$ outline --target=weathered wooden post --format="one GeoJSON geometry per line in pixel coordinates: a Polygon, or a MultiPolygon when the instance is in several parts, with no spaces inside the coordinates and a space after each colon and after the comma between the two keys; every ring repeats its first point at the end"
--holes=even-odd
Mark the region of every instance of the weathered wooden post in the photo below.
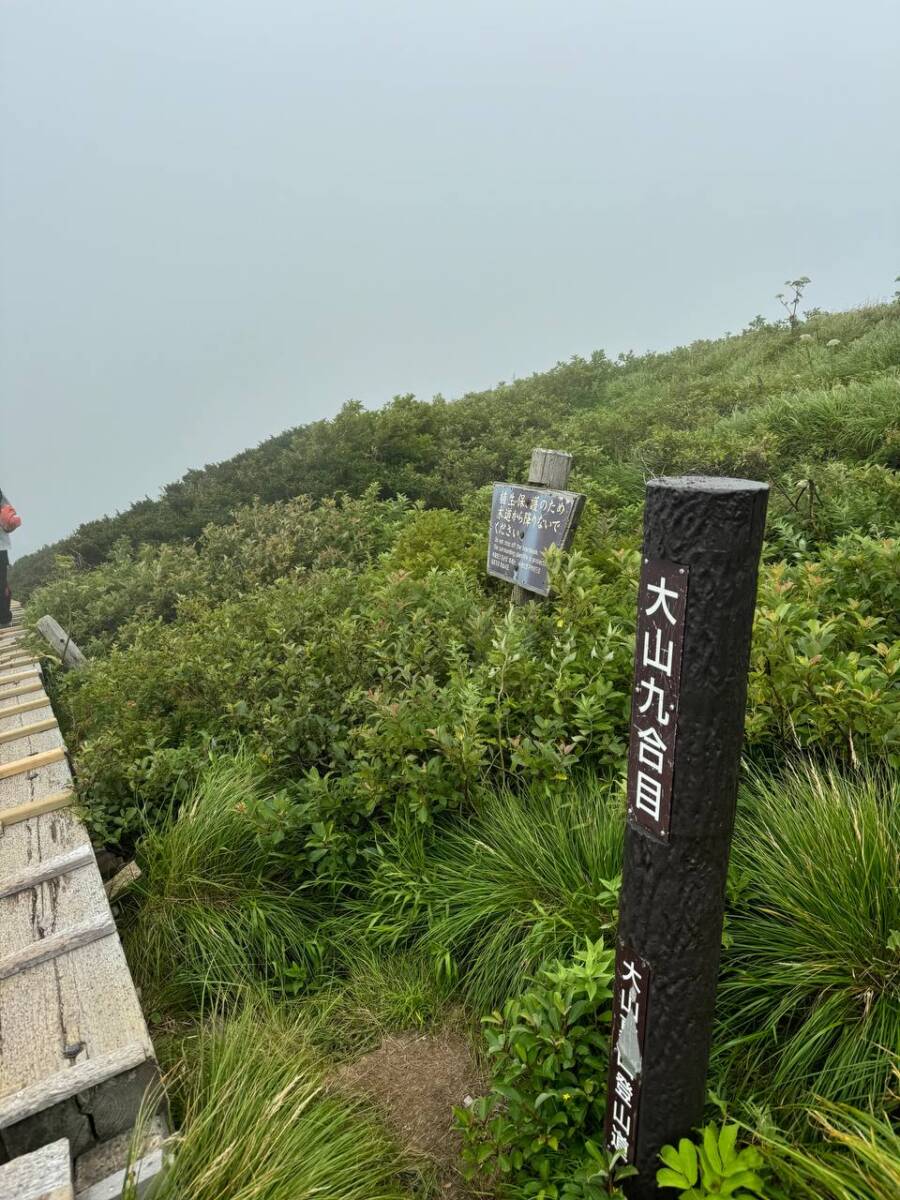
{"type": "Polygon", "coordinates": [[[629,1196],[639,1200],[655,1197],[659,1148],[689,1134],[702,1118],[720,952],[726,876],[733,826],[745,712],[750,642],[768,493],[764,483],[726,478],[684,477],[654,479],[647,484],[628,773],[628,803],[607,1105],[607,1144],[636,1166],[639,1174],[626,1184],[629,1196]]]}
{"type": "Polygon", "coordinates": [[[498,483],[494,485],[488,552],[487,573],[513,584],[513,603],[522,604],[550,594],[544,553],[552,544],[566,550],[570,545],[579,521],[585,499],[584,495],[565,490],[572,464],[572,455],[563,452],[538,448],[532,452],[528,484],[498,483]]]}
{"type": "MultiPolygon", "coordinates": [[[[567,488],[572,465],[572,456],[565,452],[537,448],[533,450],[528,475],[528,485],[538,487],[563,490],[567,488]]],[[[538,594],[516,583],[512,592],[512,603],[522,605],[534,601],[538,594]]]]}
{"type": "Polygon", "coordinates": [[[71,638],[51,615],[46,615],[37,622],[37,629],[59,655],[64,669],[78,668],[85,665],[87,661],[83,654],[71,638]]]}

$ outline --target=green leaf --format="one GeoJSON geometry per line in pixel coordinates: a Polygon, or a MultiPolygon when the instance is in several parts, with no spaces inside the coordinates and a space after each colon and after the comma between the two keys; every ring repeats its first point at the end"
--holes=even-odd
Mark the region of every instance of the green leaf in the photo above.
{"type": "Polygon", "coordinates": [[[680,1167],[684,1174],[688,1185],[693,1186],[698,1180],[698,1157],[696,1147],[688,1138],[683,1138],[679,1141],[678,1152],[680,1167]]]}
{"type": "Polygon", "coordinates": [[[709,1124],[703,1129],[702,1144],[705,1155],[714,1172],[720,1176],[723,1172],[722,1159],[719,1152],[716,1130],[714,1124],[709,1124]]]}
{"type": "Polygon", "coordinates": [[[682,1190],[688,1186],[688,1182],[681,1172],[665,1167],[658,1170],[656,1176],[656,1181],[659,1187],[668,1187],[675,1188],[682,1190]]]}
{"type": "Polygon", "coordinates": [[[753,1171],[742,1171],[725,1180],[720,1189],[723,1194],[730,1195],[739,1188],[746,1188],[756,1192],[761,1192],[763,1187],[763,1180],[753,1171]]]}
{"type": "Polygon", "coordinates": [[[660,1159],[667,1165],[674,1170],[681,1170],[681,1160],[677,1149],[672,1145],[664,1145],[660,1151],[660,1159]]]}
{"type": "Polygon", "coordinates": [[[735,1122],[723,1126],[718,1139],[719,1152],[724,1172],[728,1173],[727,1169],[733,1158],[737,1162],[739,1156],[735,1154],[735,1147],[738,1131],[738,1126],[735,1122]]]}

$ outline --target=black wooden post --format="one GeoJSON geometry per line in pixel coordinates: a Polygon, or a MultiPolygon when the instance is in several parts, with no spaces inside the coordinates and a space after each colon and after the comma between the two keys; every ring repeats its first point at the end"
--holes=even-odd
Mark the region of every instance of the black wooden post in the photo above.
{"type": "Polygon", "coordinates": [[[647,484],[628,789],[629,801],[625,845],[607,1118],[607,1145],[622,1150],[640,1173],[626,1185],[634,1200],[654,1197],[659,1148],[689,1134],[702,1119],[720,953],[726,876],[732,835],[745,712],[750,641],[768,494],[767,484],[727,478],[685,477],[652,480],[647,484]]]}

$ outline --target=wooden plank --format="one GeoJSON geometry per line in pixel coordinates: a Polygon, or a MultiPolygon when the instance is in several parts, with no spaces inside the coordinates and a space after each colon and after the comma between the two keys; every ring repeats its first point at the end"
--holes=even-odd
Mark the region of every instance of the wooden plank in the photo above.
{"type": "Polygon", "coordinates": [[[9,979],[21,972],[117,932],[115,922],[110,914],[71,928],[51,936],[42,938],[0,959],[0,981],[9,979]]]}
{"type": "Polygon", "coordinates": [[[0,765],[0,780],[19,774],[34,770],[46,765],[65,759],[66,754],[64,745],[56,748],[38,753],[0,765]]]}
{"type": "Polygon", "coordinates": [[[37,629],[60,657],[64,668],[77,668],[85,665],[87,660],[83,654],[67,633],[52,616],[46,615],[37,622],[37,629]]]}
{"type": "Polygon", "coordinates": [[[53,714],[35,671],[31,682],[0,690],[0,730],[17,738],[0,741],[0,771],[24,760],[29,769],[0,778],[0,879],[5,881],[0,907],[0,1157],[22,1153],[66,1133],[74,1155],[133,1126],[146,1088],[157,1077],[152,1045],[85,829],[72,811],[55,806],[72,801],[72,780],[59,727],[32,729],[53,714]],[[44,709],[31,719],[17,710],[22,704],[44,709]],[[85,865],[59,873],[59,867],[80,861],[85,865]]]}
{"type": "Polygon", "coordinates": [[[67,1098],[91,1088],[141,1065],[153,1056],[148,1040],[136,1040],[104,1055],[88,1059],[28,1086],[0,1100],[0,1129],[10,1126],[67,1098]]]}
{"type": "Polygon", "coordinates": [[[50,701],[48,697],[43,696],[31,700],[25,701],[19,704],[5,707],[0,706],[0,722],[9,717],[13,717],[44,708],[50,708],[50,701]]]}
{"type": "Polygon", "coordinates": [[[23,664],[32,664],[37,665],[37,660],[35,656],[24,650],[1,656],[0,657],[0,668],[6,669],[23,664]]]}
{"type": "Polygon", "coordinates": [[[70,789],[49,794],[37,800],[10,809],[0,810],[0,833],[7,827],[69,806],[74,798],[74,791],[70,789]]]}
{"type": "Polygon", "coordinates": [[[96,862],[90,844],[78,846],[62,854],[28,866],[16,874],[0,880],[0,899],[13,895],[20,891],[29,889],[68,872],[96,862]]]}
{"type": "Polygon", "coordinates": [[[0,704],[9,699],[45,690],[44,686],[40,679],[36,681],[13,688],[8,691],[0,692],[0,704]]]}
{"type": "Polygon", "coordinates": [[[74,1192],[69,1139],[61,1138],[0,1167],[0,1200],[72,1200],[74,1192]]]}
{"type": "Polygon", "coordinates": [[[161,1174],[165,1165],[164,1151],[160,1146],[138,1159],[127,1168],[122,1168],[105,1179],[78,1193],[78,1200],[119,1200],[125,1193],[125,1186],[128,1181],[132,1189],[127,1194],[139,1200],[151,1193],[151,1185],[161,1174]]]}
{"type": "MultiPolygon", "coordinates": [[[[0,743],[0,766],[7,765],[15,759],[25,757],[30,753],[42,752],[56,749],[65,748],[63,740],[58,728],[34,735],[28,751],[21,748],[0,743]]],[[[2,708],[0,708],[0,728],[9,729],[13,723],[3,725],[2,708]]],[[[20,725],[25,723],[21,718],[15,720],[13,724],[20,725]]]]}
{"type": "MultiPolygon", "coordinates": [[[[79,1063],[111,1053],[137,1039],[148,1046],[144,1067],[103,1085],[103,1116],[96,1097],[91,1101],[93,1134],[102,1140],[120,1131],[113,1122],[134,1123],[144,1088],[155,1070],[146,1026],[119,939],[115,933],[0,981],[0,1026],[4,1034],[0,1050],[0,1102],[46,1077],[71,1072],[79,1063]]],[[[60,930],[111,915],[98,870],[86,867],[0,901],[0,958],[60,930]]],[[[62,809],[5,827],[0,843],[0,876],[5,878],[31,864],[89,843],[85,829],[72,812],[62,809]]],[[[46,1131],[71,1128],[81,1138],[83,1131],[72,1122],[71,1100],[59,1103],[59,1116],[50,1111],[31,1117],[3,1135],[10,1152],[27,1149],[46,1131]]],[[[35,780],[20,774],[0,784],[0,817],[9,810],[6,790],[14,786],[13,804],[21,806],[29,794],[40,796],[38,789],[59,789],[72,781],[66,763],[60,762],[40,769],[35,780]]],[[[40,739],[59,738],[59,731],[38,735],[40,739]]]]}
{"type": "MultiPolygon", "coordinates": [[[[24,725],[4,731],[0,731],[0,744],[17,741],[51,729],[58,728],[58,724],[55,717],[51,717],[30,724],[24,725]]],[[[0,719],[10,714],[0,711],[0,719]]]]}
{"type": "Polygon", "coordinates": [[[136,862],[132,860],[123,867],[109,880],[104,884],[104,889],[109,900],[114,900],[118,895],[132,884],[142,877],[142,871],[136,862]]]}
{"type": "Polygon", "coordinates": [[[0,686],[5,686],[22,682],[34,676],[38,676],[41,673],[38,667],[23,670],[6,675],[0,676],[0,686]]]}

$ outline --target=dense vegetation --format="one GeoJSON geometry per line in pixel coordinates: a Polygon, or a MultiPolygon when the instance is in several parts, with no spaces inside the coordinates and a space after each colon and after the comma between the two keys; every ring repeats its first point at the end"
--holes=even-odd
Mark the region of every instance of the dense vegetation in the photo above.
{"type": "MultiPolygon", "coordinates": [[[[92,659],[87,669],[55,679],[56,699],[77,764],[81,799],[96,840],[135,854],[144,873],[122,907],[123,938],[152,1023],[188,1082],[178,1085],[185,1130],[166,1195],[225,1193],[280,1197],[293,1162],[307,1161],[313,1190],[319,1140],[368,1146],[373,1195],[430,1194],[432,1176],[389,1144],[373,1116],[310,1085],[393,1029],[466,1029],[487,1016],[486,1093],[458,1115],[467,1173],[498,1197],[541,1196],[585,1200],[616,1193],[621,1172],[602,1152],[602,1080],[623,821],[622,803],[643,479],[651,472],[705,471],[766,477],[773,486],[751,661],[745,772],[730,880],[709,1121],[703,1140],[667,1151],[668,1184],[692,1195],[727,1194],[886,1200],[896,1194],[900,994],[900,573],[896,540],[900,523],[900,307],[888,306],[752,328],[740,336],[613,362],[601,355],[452,403],[399,398],[378,413],[350,405],[334,420],[291,431],[236,459],[188,476],[162,494],[16,564],[33,616],[52,611],[92,659]],[[510,609],[508,591],[483,573],[491,479],[520,476],[536,443],[572,450],[587,509],[572,552],[553,558],[550,602],[510,609]],[[251,1188],[252,1164],[216,1152],[235,1122],[266,1124],[273,1182],[251,1188]],[[556,1053],[562,1021],[571,1057],[556,1053]]],[[[357,1194],[351,1170],[334,1195],[357,1194]]]]}
{"type": "Polygon", "coordinates": [[[472,491],[496,479],[518,477],[534,445],[559,445],[576,454],[576,484],[591,479],[603,483],[608,506],[639,498],[642,474],[679,469],[778,474],[796,467],[804,458],[900,464],[900,446],[887,427],[896,414],[896,369],[900,355],[900,330],[894,306],[811,316],[801,331],[757,319],[743,336],[694,343],[668,354],[622,355],[614,363],[601,352],[563,364],[548,372],[449,402],[439,397],[428,403],[407,394],[372,412],[350,401],[335,418],[289,430],[227,461],[193,471],[164,488],[158,500],[144,499],[123,513],[83,524],[70,536],[16,562],[13,585],[22,596],[52,576],[56,554],[72,555],[84,567],[103,563],[123,539],[132,547],[197,539],[207,525],[227,523],[237,508],[258,500],[266,503],[307,495],[318,501],[340,493],[357,497],[375,483],[382,498],[401,494],[435,507],[459,509],[472,491]]]}

